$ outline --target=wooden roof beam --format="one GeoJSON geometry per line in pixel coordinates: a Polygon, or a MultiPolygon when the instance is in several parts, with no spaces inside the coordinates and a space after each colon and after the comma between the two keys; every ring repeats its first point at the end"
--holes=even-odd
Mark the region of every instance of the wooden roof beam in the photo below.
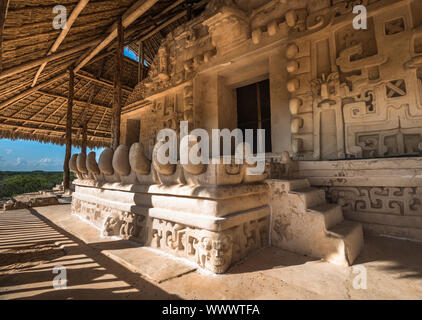
{"type": "MultiPolygon", "coordinates": [[[[55,53],[63,41],[64,41],[72,26],[77,19],[79,15],[85,7],[86,7],[90,0],[79,0],[78,4],[72,12],[69,18],[66,22],[66,27],[63,29],[51,48],[47,54],[47,56],[53,54],[51,53],[55,53]]],[[[33,81],[32,86],[33,87],[35,86],[37,82],[39,77],[46,66],[48,62],[44,62],[40,67],[37,72],[33,81]]]]}
{"type": "MultiPolygon", "coordinates": [[[[67,102],[68,98],[66,96],[54,93],[46,92],[47,91],[38,90],[37,92],[40,94],[50,97],[55,98],[65,99],[67,102]]],[[[93,103],[89,104],[94,107],[96,107],[104,109],[111,109],[111,107],[100,105],[93,103]]],[[[88,101],[84,101],[76,99],[73,99],[75,105],[76,104],[84,104],[84,105],[88,104],[88,101]]]]}
{"type": "Polygon", "coordinates": [[[64,57],[84,50],[98,44],[99,40],[96,39],[80,45],[71,48],[63,51],[57,52],[48,56],[30,61],[11,68],[4,71],[0,73],[0,80],[19,73],[29,70],[33,68],[41,65],[46,62],[59,59],[64,57]]]}
{"type": "Polygon", "coordinates": [[[50,85],[55,82],[59,81],[67,76],[67,73],[63,73],[51,79],[25,91],[1,103],[0,104],[0,111],[10,105],[23,99],[37,91],[45,87],[50,85]]]}
{"type": "MultiPolygon", "coordinates": [[[[39,131],[45,131],[53,133],[57,133],[58,131],[59,130],[44,128],[37,128],[21,126],[14,125],[2,122],[0,122],[0,128],[4,126],[16,130],[21,128],[22,129],[32,130],[39,131]]],[[[88,134],[89,137],[93,137],[96,139],[105,139],[109,140],[110,139],[109,134],[110,133],[102,130],[100,130],[88,129],[88,132],[92,132],[97,131],[100,133],[107,135],[103,137],[90,134],[88,134]]],[[[73,127],[72,130],[76,131],[80,129],[81,128],[73,127]]],[[[18,121],[23,119],[14,119],[11,121],[18,121]]],[[[47,123],[49,125],[57,125],[52,123],[51,123],[47,123]]],[[[60,131],[61,135],[65,133],[64,131],[60,131]]],[[[31,121],[35,124],[37,124],[36,121],[31,121]]],[[[0,116],[0,118],[8,118],[6,117],[0,116]]],[[[44,125],[46,123],[41,123],[44,125]]],[[[63,126],[65,125],[61,126],[59,127],[65,127],[63,126]]]]}
{"type": "MultiPolygon", "coordinates": [[[[188,14],[188,10],[183,10],[183,11],[168,20],[164,23],[160,25],[142,37],[138,42],[142,42],[148,39],[169,25],[174,22],[182,18],[188,14]]],[[[202,0],[202,1],[196,4],[193,8],[193,9],[197,9],[208,3],[208,0],[202,0]]]]}
{"type": "MultiPolygon", "coordinates": [[[[139,0],[126,11],[122,18],[122,24],[125,29],[134,22],[154,5],[159,1],[157,0],[139,0]]],[[[84,58],[75,68],[75,72],[77,72],[83,67],[94,57],[111,43],[115,39],[117,38],[117,23],[114,23],[112,27],[108,36],[97,46],[91,51],[89,55],[84,58]]]]}
{"type": "MultiPolygon", "coordinates": [[[[102,78],[96,78],[91,74],[90,74],[87,72],[83,71],[83,73],[79,72],[75,74],[75,76],[86,79],[87,80],[95,82],[95,83],[103,85],[108,87],[113,88],[113,84],[102,78]]],[[[134,89],[127,86],[123,86],[122,90],[126,91],[130,94],[133,90],[134,89]]]]}

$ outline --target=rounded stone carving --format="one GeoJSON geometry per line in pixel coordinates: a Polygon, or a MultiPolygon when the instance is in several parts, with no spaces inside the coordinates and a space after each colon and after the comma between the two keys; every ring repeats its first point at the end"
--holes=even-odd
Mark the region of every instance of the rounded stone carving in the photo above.
{"type": "Polygon", "coordinates": [[[185,110],[183,116],[185,121],[192,122],[193,120],[193,110],[185,110]]]}
{"type": "MultiPolygon", "coordinates": [[[[207,164],[202,163],[196,164],[191,163],[189,156],[192,148],[198,143],[198,137],[194,135],[191,134],[184,137],[183,139],[188,139],[188,145],[187,150],[183,150],[183,147],[185,144],[182,139],[181,145],[181,149],[180,152],[186,153],[188,156],[188,164],[184,164],[182,165],[185,171],[193,175],[197,175],[201,174],[205,172],[207,168],[207,164]]],[[[201,156],[198,152],[198,158],[202,157],[201,156]]]]}
{"type": "Polygon", "coordinates": [[[112,163],[113,168],[115,172],[122,176],[128,176],[130,173],[131,169],[129,161],[129,147],[125,145],[120,145],[115,151],[113,156],[112,163]]]}
{"type": "Polygon", "coordinates": [[[78,170],[80,173],[87,174],[88,172],[88,170],[86,166],[86,155],[84,153],[80,153],[77,157],[76,162],[78,170]]]}
{"type": "Polygon", "coordinates": [[[113,159],[113,150],[109,148],[105,148],[103,152],[101,153],[98,164],[101,172],[102,173],[106,175],[113,175],[114,171],[112,163],[113,159]]]}
{"type": "Polygon", "coordinates": [[[287,72],[292,73],[294,73],[298,71],[299,69],[299,63],[297,61],[293,60],[287,63],[286,68],[287,72]]]}
{"type": "Polygon", "coordinates": [[[299,138],[294,138],[292,142],[292,150],[294,154],[300,153],[303,149],[303,140],[299,138]]]}
{"type": "Polygon", "coordinates": [[[291,114],[293,115],[297,115],[299,112],[300,106],[301,108],[302,103],[301,99],[297,98],[294,98],[289,101],[289,109],[291,114]]]}
{"type": "Polygon", "coordinates": [[[297,14],[295,10],[288,10],[290,11],[286,12],[285,17],[286,22],[289,27],[295,27],[297,22],[298,18],[297,14]]]}
{"type": "Polygon", "coordinates": [[[94,152],[90,152],[87,157],[86,162],[86,166],[89,172],[89,173],[99,175],[100,173],[100,171],[98,165],[96,161],[96,153],[94,152]]]}
{"type": "Polygon", "coordinates": [[[261,40],[262,34],[262,30],[260,28],[256,28],[258,29],[253,30],[252,35],[252,40],[254,44],[259,44],[261,40]]]}
{"type": "Polygon", "coordinates": [[[267,26],[267,29],[268,33],[270,36],[274,36],[278,31],[279,27],[276,20],[271,21],[267,26]]]}
{"type": "Polygon", "coordinates": [[[76,174],[80,173],[79,172],[77,166],[77,160],[78,154],[73,154],[75,155],[72,155],[70,160],[69,161],[69,166],[70,170],[76,174]]]}
{"type": "Polygon", "coordinates": [[[151,161],[145,156],[145,152],[144,147],[142,143],[134,143],[131,147],[129,153],[129,162],[132,169],[138,174],[143,175],[147,175],[150,173],[151,165],[151,161]]]}
{"type": "MultiPolygon", "coordinates": [[[[154,168],[158,173],[165,175],[173,175],[175,172],[176,168],[176,164],[166,163],[162,164],[159,160],[159,151],[161,147],[165,144],[165,141],[158,141],[154,147],[152,155],[152,160],[154,168]]],[[[166,156],[169,156],[167,153],[166,156]]],[[[168,153],[168,149],[167,152],[168,153]]]]}
{"type": "Polygon", "coordinates": [[[184,89],[184,96],[187,97],[192,97],[193,95],[193,87],[191,86],[186,86],[184,89]]]}
{"type": "Polygon", "coordinates": [[[297,45],[295,44],[291,44],[287,47],[286,52],[286,56],[288,59],[292,59],[296,57],[296,56],[299,52],[299,49],[297,45]]]}
{"type": "Polygon", "coordinates": [[[304,127],[303,126],[303,119],[301,118],[294,118],[291,122],[291,133],[296,134],[299,132],[300,128],[304,127]]]}
{"type": "Polygon", "coordinates": [[[287,90],[291,93],[295,92],[296,91],[300,88],[300,81],[297,79],[292,79],[287,82],[287,90]]]}

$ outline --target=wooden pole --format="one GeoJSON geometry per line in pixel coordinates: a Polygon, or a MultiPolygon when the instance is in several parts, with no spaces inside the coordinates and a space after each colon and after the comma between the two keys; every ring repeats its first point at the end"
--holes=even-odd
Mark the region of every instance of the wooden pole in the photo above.
{"type": "Polygon", "coordinates": [[[82,136],[81,151],[86,157],[87,153],[87,123],[86,119],[83,123],[82,130],[82,136]]]}
{"type": "Polygon", "coordinates": [[[3,34],[4,26],[8,9],[9,4],[9,0],[0,0],[0,71],[1,73],[3,62],[3,34]]]}
{"type": "Polygon", "coordinates": [[[64,190],[70,190],[70,177],[69,162],[71,157],[72,141],[72,115],[74,88],[74,72],[73,67],[69,67],[69,78],[68,101],[67,115],[66,124],[66,147],[64,163],[63,170],[64,168],[64,190]]]}
{"type": "Polygon", "coordinates": [[[186,0],[187,13],[187,17],[189,21],[192,20],[192,4],[190,0],[186,0]]]}
{"type": "Polygon", "coordinates": [[[122,95],[122,84],[121,75],[123,63],[123,41],[124,43],[122,18],[120,17],[118,21],[118,35],[117,39],[118,39],[116,51],[115,73],[114,84],[114,97],[112,115],[111,137],[112,139],[111,149],[116,150],[120,143],[120,123],[121,117],[122,95]]]}
{"type": "Polygon", "coordinates": [[[138,77],[138,81],[139,83],[143,81],[144,71],[144,49],[143,42],[139,42],[139,64],[138,77]]]}

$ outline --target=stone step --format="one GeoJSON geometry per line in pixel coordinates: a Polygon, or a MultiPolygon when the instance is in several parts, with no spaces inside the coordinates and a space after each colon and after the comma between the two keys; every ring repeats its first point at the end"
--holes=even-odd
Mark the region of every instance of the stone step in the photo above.
{"type": "Polygon", "coordinates": [[[336,204],[332,204],[326,203],[313,207],[311,207],[308,211],[322,214],[324,218],[326,229],[329,229],[335,226],[344,221],[342,210],[340,205],[336,204]]]}
{"type": "Polygon", "coordinates": [[[333,240],[340,241],[339,249],[337,255],[332,255],[326,259],[334,264],[348,265],[350,266],[361,251],[363,247],[364,240],[363,239],[363,229],[361,224],[357,222],[345,220],[341,223],[330,229],[327,235],[333,240]]]}
{"type": "Polygon", "coordinates": [[[321,205],[326,203],[325,194],[325,190],[310,187],[308,188],[298,189],[290,192],[291,194],[295,194],[299,196],[302,200],[305,205],[305,209],[307,209],[321,205]]]}
{"type": "Polygon", "coordinates": [[[310,184],[308,180],[306,179],[294,179],[292,180],[288,180],[289,184],[289,190],[287,191],[294,191],[302,189],[310,188],[310,184]]]}
{"type": "Polygon", "coordinates": [[[310,188],[310,184],[308,180],[306,179],[294,179],[290,180],[278,179],[267,179],[266,182],[269,186],[275,190],[279,190],[279,192],[289,192],[294,191],[298,189],[303,189],[310,188]]]}

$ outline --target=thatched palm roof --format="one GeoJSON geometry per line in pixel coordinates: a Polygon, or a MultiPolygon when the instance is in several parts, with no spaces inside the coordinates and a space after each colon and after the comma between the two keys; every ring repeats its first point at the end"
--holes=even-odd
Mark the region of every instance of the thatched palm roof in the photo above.
{"type": "MultiPolygon", "coordinates": [[[[78,66],[110,33],[118,18],[127,15],[134,8],[148,2],[155,4],[125,29],[125,43],[138,55],[138,41],[142,38],[146,64],[149,65],[153,59],[163,38],[172,30],[189,19],[191,15],[198,14],[209,1],[199,1],[175,0],[171,1],[131,0],[56,0],[0,0],[0,39],[2,46],[0,54],[0,138],[25,139],[62,144],[65,142],[65,132],[68,86],[68,69],[70,65],[78,66]],[[57,5],[66,6],[68,18],[81,7],[85,4],[55,52],[50,52],[62,34],[62,30],[55,30],[52,25],[53,19],[57,14],[53,13],[53,8],[57,5]],[[39,76],[40,64],[32,65],[47,56],[55,58],[46,64],[39,76]]],[[[114,56],[117,40],[113,40],[77,72],[75,80],[73,115],[73,141],[77,146],[80,142],[81,128],[83,121],[88,121],[88,146],[102,146],[110,144],[111,111],[113,100],[114,56]]],[[[138,81],[138,63],[125,57],[123,75],[123,104],[138,81]]]]}

